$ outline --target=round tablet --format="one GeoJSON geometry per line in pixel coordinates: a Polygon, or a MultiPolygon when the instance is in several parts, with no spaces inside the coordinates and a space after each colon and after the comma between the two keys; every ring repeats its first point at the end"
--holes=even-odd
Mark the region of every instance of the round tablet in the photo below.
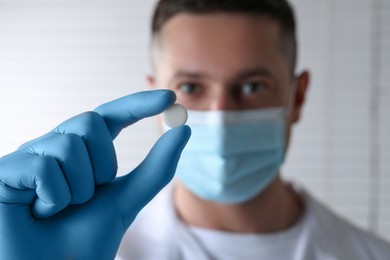
{"type": "Polygon", "coordinates": [[[185,124],[188,118],[188,114],[187,111],[182,105],[178,104],[173,104],[173,105],[169,107],[164,111],[162,115],[164,122],[168,127],[172,128],[185,124]]]}

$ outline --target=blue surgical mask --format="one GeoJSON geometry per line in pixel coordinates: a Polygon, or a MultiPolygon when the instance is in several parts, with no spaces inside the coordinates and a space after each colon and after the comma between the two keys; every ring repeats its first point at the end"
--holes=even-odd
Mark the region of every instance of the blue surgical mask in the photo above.
{"type": "Polygon", "coordinates": [[[236,204],[247,201],[263,191],[275,178],[284,159],[285,143],[285,118],[286,114],[284,108],[274,108],[244,111],[189,111],[188,125],[192,128],[192,135],[181,156],[177,170],[177,176],[191,192],[203,199],[226,204],[236,204]]]}

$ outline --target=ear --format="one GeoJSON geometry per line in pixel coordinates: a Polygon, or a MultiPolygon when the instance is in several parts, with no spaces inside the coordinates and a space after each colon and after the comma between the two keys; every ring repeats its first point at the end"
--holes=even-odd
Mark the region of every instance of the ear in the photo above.
{"type": "Polygon", "coordinates": [[[294,107],[292,113],[292,123],[297,123],[300,119],[307,92],[309,84],[310,79],[310,75],[308,71],[303,71],[296,79],[296,87],[294,103],[294,107]]]}
{"type": "Polygon", "coordinates": [[[155,80],[155,78],[153,76],[149,75],[147,75],[146,78],[147,84],[149,89],[156,89],[155,80]]]}

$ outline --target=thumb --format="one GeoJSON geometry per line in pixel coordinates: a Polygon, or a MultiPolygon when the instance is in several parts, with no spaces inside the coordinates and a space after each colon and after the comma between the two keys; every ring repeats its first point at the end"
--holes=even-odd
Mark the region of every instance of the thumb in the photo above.
{"type": "Polygon", "coordinates": [[[163,135],[157,142],[142,163],[130,173],[124,176],[116,178],[113,183],[113,191],[114,199],[117,203],[123,220],[124,227],[128,227],[142,208],[164,187],[172,180],[182,151],[188,140],[191,134],[191,129],[187,126],[181,126],[170,130],[163,135]]]}

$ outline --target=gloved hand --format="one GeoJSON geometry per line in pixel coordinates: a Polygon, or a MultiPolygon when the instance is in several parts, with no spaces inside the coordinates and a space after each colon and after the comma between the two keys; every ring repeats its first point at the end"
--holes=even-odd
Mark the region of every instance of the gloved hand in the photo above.
{"type": "Polygon", "coordinates": [[[190,135],[190,129],[186,126],[177,127],[167,132],[160,138],[144,161],[130,173],[122,177],[115,178],[117,167],[116,155],[112,141],[122,129],[145,117],[158,114],[175,102],[176,97],[172,91],[160,90],[137,93],[100,106],[93,112],[86,112],[66,121],[47,134],[22,146],[16,151],[0,159],[0,259],[9,260],[24,259],[80,259],[84,260],[97,259],[114,259],[123,235],[138,213],[172,178],[180,155],[190,135]]]}

